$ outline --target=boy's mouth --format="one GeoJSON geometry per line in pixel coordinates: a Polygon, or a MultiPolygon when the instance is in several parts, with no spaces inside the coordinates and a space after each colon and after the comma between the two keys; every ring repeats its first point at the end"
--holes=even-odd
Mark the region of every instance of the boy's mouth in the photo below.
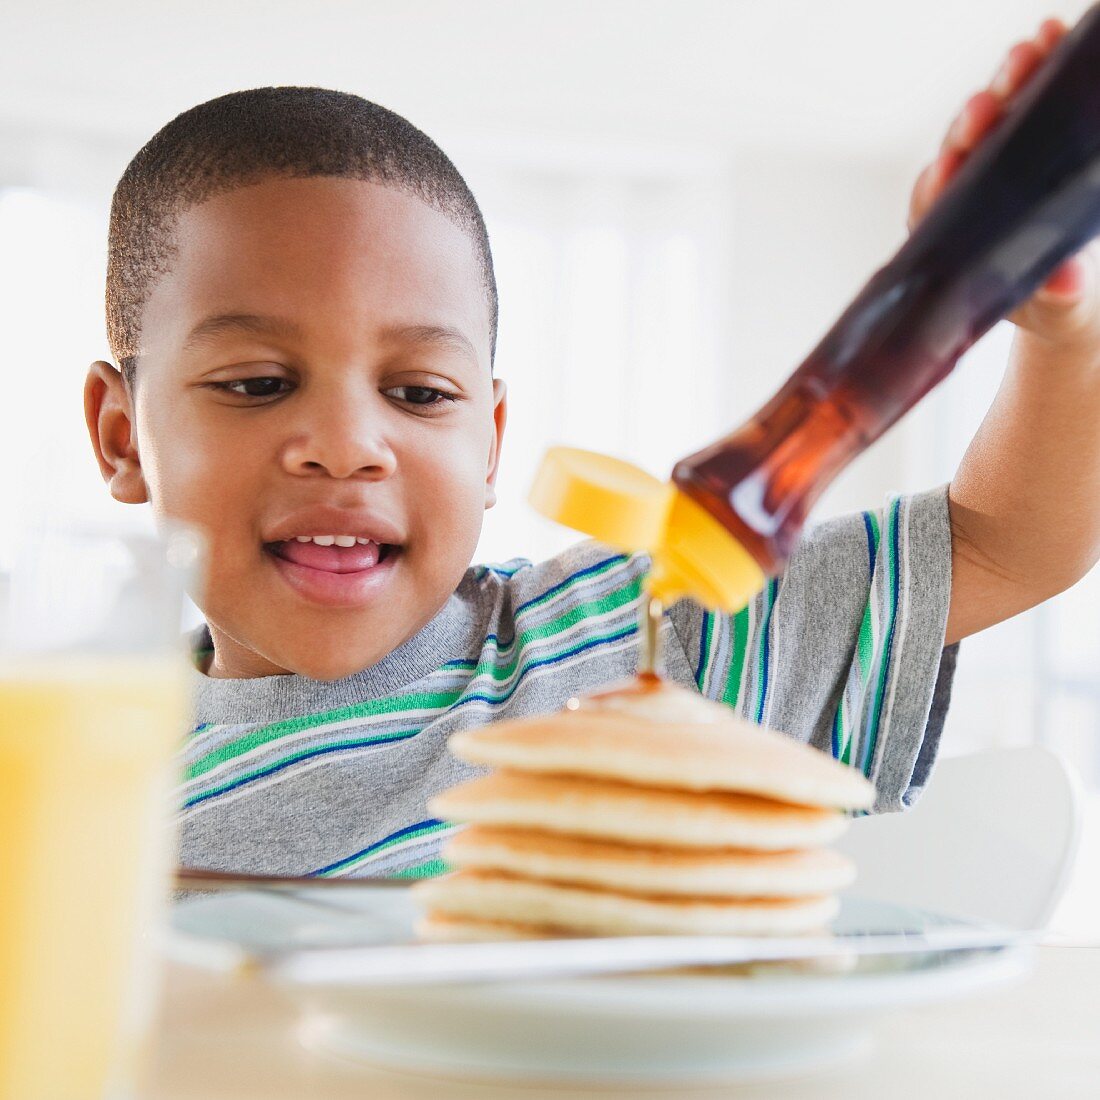
{"type": "Polygon", "coordinates": [[[335,607],[353,607],[368,602],[387,578],[400,551],[398,546],[347,535],[317,535],[296,537],[262,544],[265,551],[285,581],[301,596],[312,602],[335,607]]]}
{"type": "Polygon", "coordinates": [[[346,574],[373,568],[394,548],[388,545],[349,536],[300,536],[293,539],[266,544],[265,548],[278,557],[294,564],[331,573],[346,574]]]}

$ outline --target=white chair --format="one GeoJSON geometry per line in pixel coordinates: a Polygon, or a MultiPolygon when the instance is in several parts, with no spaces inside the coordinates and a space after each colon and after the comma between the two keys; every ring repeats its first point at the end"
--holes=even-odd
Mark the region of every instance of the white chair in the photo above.
{"type": "Polygon", "coordinates": [[[1065,760],[1048,749],[1037,746],[990,751],[940,760],[916,806],[908,812],[857,818],[837,847],[856,860],[859,876],[851,891],[855,895],[1018,928],[1036,929],[1046,925],[1063,893],[1072,870],[1080,838],[1082,803],[1080,780],[1065,760]]]}

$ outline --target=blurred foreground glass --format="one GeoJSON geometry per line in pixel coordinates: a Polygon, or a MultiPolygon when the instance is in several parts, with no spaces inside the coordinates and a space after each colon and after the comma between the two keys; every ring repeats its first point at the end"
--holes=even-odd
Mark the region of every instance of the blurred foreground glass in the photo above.
{"type": "Polygon", "coordinates": [[[170,860],[174,854],[171,805],[172,761],[187,723],[186,665],[180,630],[183,591],[198,562],[198,541],[189,532],[173,531],[162,540],[87,534],[41,534],[26,541],[0,603],[0,1097],[4,1100],[95,1100],[134,1096],[155,1002],[154,931],[166,908],[170,860]]]}

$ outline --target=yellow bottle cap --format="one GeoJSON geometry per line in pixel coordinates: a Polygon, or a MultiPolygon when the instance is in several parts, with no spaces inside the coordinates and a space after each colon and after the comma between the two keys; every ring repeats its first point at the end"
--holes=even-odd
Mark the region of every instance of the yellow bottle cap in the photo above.
{"type": "Polygon", "coordinates": [[[556,446],[547,452],[528,497],[533,506],[545,516],[625,551],[649,553],[654,563],[646,583],[649,593],[667,605],[688,596],[704,605],[734,613],[746,604],[764,584],[764,571],[739,541],[706,510],[670,483],[663,482],[630,463],[593,452],[556,446]]]}

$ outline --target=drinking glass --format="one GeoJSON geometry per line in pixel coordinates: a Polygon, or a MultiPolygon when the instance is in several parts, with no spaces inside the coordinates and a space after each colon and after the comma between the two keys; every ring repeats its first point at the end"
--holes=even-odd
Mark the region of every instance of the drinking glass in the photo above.
{"type": "Polygon", "coordinates": [[[135,1095],[155,1000],[154,942],[157,925],[164,917],[174,845],[171,798],[172,762],[187,725],[186,660],[180,627],[184,593],[199,563],[199,541],[188,531],[171,529],[158,538],[72,532],[39,533],[23,541],[0,605],[0,1096],[7,1100],[111,1100],[135,1095]]]}

